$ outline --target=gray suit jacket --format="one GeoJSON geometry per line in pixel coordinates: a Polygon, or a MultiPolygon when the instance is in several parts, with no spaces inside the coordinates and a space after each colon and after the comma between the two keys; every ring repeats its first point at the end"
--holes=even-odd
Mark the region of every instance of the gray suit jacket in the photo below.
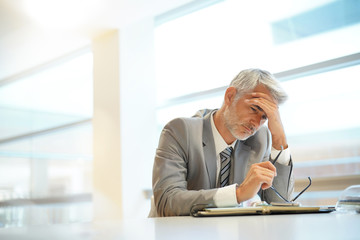
{"type": "MultiPolygon", "coordinates": [[[[154,203],[149,217],[160,216],[189,215],[191,207],[195,204],[214,204],[214,196],[217,190],[216,175],[216,160],[215,145],[211,128],[211,115],[215,110],[201,110],[192,118],[177,118],[168,123],[164,128],[160,137],[159,144],[156,153],[153,170],[153,185],[154,203]]],[[[255,135],[244,141],[237,141],[232,155],[231,164],[230,184],[235,183],[241,184],[252,164],[270,160],[271,142],[271,134],[265,125],[257,131],[255,135]]],[[[289,198],[293,190],[292,169],[292,161],[288,166],[275,163],[277,170],[277,175],[273,182],[273,186],[285,197],[289,198]]],[[[269,202],[282,202],[282,200],[270,189],[264,191],[260,190],[259,194],[262,200],[269,202]]]]}

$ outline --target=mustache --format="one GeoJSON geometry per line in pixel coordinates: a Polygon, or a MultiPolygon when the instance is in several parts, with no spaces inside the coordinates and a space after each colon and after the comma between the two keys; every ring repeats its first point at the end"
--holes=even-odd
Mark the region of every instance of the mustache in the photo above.
{"type": "Polygon", "coordinates": [[[250,130],[251,134],[253,134],[256,130],[256,129],[253,125],[249,124],[243,124],[244,127],[250,130]]]}

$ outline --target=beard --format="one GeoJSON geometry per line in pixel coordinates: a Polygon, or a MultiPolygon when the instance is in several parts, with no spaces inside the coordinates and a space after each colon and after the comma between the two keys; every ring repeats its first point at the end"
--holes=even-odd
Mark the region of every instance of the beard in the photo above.
{"type": "Polygon", "coordinates": [[[224,112],[224,123],[227,128],[233,136],[234,137],[239,140],[243,141],[254,135],[256,133],[256,129],[255,128],[252,124],[239,121],[239,118],[236,111],[232,105],[230,108],[226,108],[224,112]]]}

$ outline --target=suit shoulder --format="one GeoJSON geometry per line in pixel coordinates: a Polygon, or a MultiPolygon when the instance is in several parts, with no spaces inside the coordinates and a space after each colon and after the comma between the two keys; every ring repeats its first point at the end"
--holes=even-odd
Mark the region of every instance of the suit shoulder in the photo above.
{"type": "Polygon", "coordinates": [[[202,135],[202,124],[203,120],[198,118],[197,119],[193,118],[175,118],[165,125],[160,136],[159,144],[158,148],[162,148],[162,149],[170,147],[177,146],[176,149],[181,149],[185,157],[188,153],[188,149],[192,142],[197,142],[198,137],[202,135]]]}
{"type": "Polygon", "coordinates": [[[203,123],[203,119],[199,118],[191,118],[179,117],[181,118],[176,118],[172,120],[165,125],[164,129],[177,129],[181,130],[188,129],[192,129],[200,127],[203,123]]]}

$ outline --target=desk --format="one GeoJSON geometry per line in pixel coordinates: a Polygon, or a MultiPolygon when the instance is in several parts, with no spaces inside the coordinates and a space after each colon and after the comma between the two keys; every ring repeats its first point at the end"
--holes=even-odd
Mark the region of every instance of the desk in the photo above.
{"type": "Polygon", "coordinates": [[[44,239],[49,240],[61,239],[72,240],[91,240],[95,239],[108,240],[133,239],[149,240],[156,239],[160,240],[179,239],[183,240],[198,239],[204,239],[208,240],[217,239],[240,239],[244,240],[249,239],[253,240],[256,239],[274,240],[285,239],[299,239],[303,240],[312,239],[338,239],[360,239],[360,214],[348,214],[330,213],[328,214],[309,214],[287,215],[247,216],[215,217],[204,218],[182,217],[174,217],[136,220],[125,220],[120,222],[102,223],[82,223],[50,225],[51,226],[31,226],[20,228],[8,228],[0,229],[0,239],[13,240],[40,240],[44,239]]]}

